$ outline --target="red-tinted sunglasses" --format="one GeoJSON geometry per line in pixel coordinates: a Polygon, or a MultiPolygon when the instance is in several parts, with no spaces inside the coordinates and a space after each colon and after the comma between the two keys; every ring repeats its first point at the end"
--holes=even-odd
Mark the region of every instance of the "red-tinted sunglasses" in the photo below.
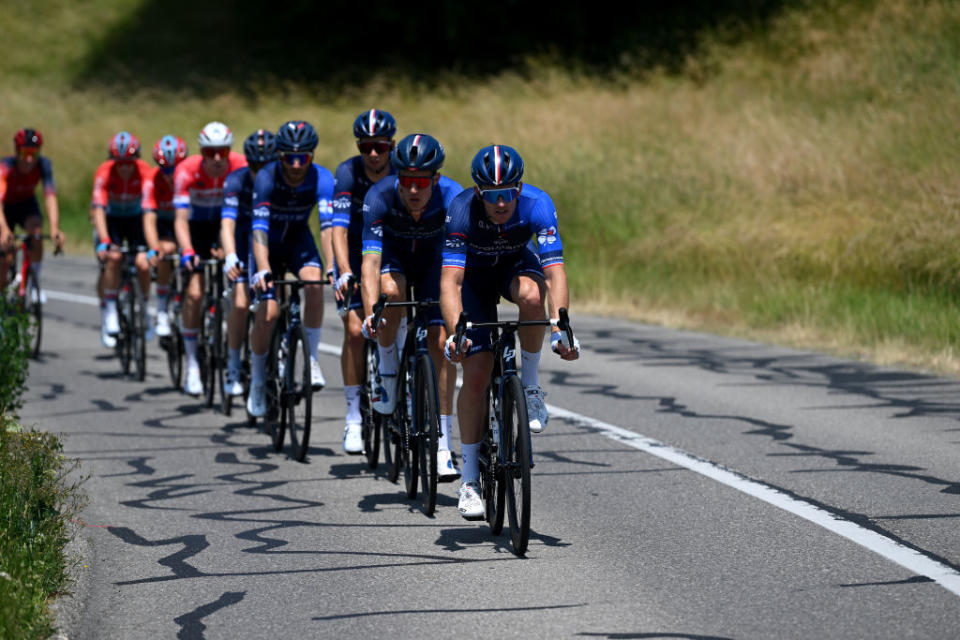
{"type": "Polygon", "coordinates": [[[37,156],[39,153],[39,147],[25,147],[20,147],[17,151],[19,157],[24,158],[31,158],[37,156]]]}
{"type": "Polygon", "coordinates": [[[398,178],[400,186],[404,188],[409,189],[415,186],[421,190],[431,186],[433,182],[433,176],[416,176],[400,175],[398,178]]]}
{"type": "Polygon", "coordinates": [[[360,152],[364,154],[368,154],[374,151],[381,155],[389,152],[392,147],[392,143],[387,141],[366,141],[357,143],[360,152]]]}
{"type": "Polygon", "coordinates": [[[303,153],[297,153],[281,153],[280,156],[284,163],[291,165],[298,162],[302,167],[303,166],[309,163],[312,158],[312,153],[305,152],[303,153]]]}
{"type": "Polygon", "coordinates": [[[207,158],[213,158],[219,155],[223,158],[228,157],[230,151],[230,147],[206,147],[201,149],[202,155],[207,158]]]}

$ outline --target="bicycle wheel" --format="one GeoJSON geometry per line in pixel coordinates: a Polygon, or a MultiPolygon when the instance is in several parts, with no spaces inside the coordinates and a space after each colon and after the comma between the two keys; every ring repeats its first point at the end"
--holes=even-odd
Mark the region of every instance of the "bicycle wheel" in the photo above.
{"type": "Polygon", "coordinates": [[[503,479],[506,486],[507,508],[512,546],[515,554],[521,557],[526,551],[529,538],[531,490],[530,481],[530,465],[531,455],[529,425],[525,396],[519,378],[514,375],[506,378],[503,390],[501,436],[501,458],[504,462],[503,479]]]}
{"type": "Polygon", "coordinates": [[[375,469],[378,464],[381,434],[380,415],[373,408],[371,401],[377,366],[377,347],[373,341],[364,340],[363,360],[365,365],[363,382],[361,386],[360,405],[364,451],[369,469],[375,469]]]}
{"type": "Polygon", "coordinates": [[[429,516],[433,514],[436,504],[438,476],[437,467],[437,455],[440,429],[437,382],[435,369],[429,355],[424,354],[417,358],[416,367],[415,388],[416,408],[414,412],[417,420],[416,430],[417,436],[416,442],[421,482],[421,503],[424,513],[429,516]]]}
{"type": "Polygon", "coordinates": [[[394,465],[403,470],[405,492],[408,498],[413,499],[417,496],[417,489],[419,468],[415,456],[415,448],[413,429],[412,402],[408,402],[412,389],[412,374],[409,369],[409,359],[407,353],[403,353],[400,359],[400,365],[397,379],[396,404],[393,416],[397,431],[397,435],[394,453],[394,465]]]}
{"type": "Polygon", "coordinates": [[[129,300],[130,310],[129,316],[131,320],[131,346],[132,354],[135,365],[135,376],[138,381],[145,381],[146,365],[146,312],[139,280],[135,278],[132,282],[132,292],[129,300]]]}
{"type": "Polygon", "coordinates": [[[203,344],[203,358],[201,364],[201,371],[204,388],[205,407],[212,407],[215,399],[217,372],[218,365],[217,361],[220,335],[219,330],[219,313],[216,301],[211,304],[209,300],[205,300],[204,317],[202,324],[203,328],[201,335],[198,339],[198,344],[203,344]]]}
{"type": "Polygon", "coordinates": [[[116,350],[120,360],[122,374],[129,375],[132,357],[132,339],[131,335],[133,329],[131,321],[127,314],[129,307],[129,284],[124,284],[120,290],[116,301],[119,328],[119,332],[116,337],[116,350]]]}
{"type": "Polygon", "coordinates": [[[166,337],[163,346],[166,351],[167,363],[171,381],[175,389],[179,390],[181,387],[182,371],[182,366],[184,350],[183,341],[179,327],[179,322],[171,322],[170,335],[166,337]]]}
{"type": "Polygon", "coordinates": [[[42,334],[42,306],[38,279],[32,269],[28,269],[25,291],[25,295],[23,299],[23,308],[27,315],[29,324],[28,329],[30,337],[31,353],[31,357],[35,359],[39,357],[42,334]]]}
{"type": "Polygon", "coordinates": [[[224,384],[225,372],[230,353],[229,340],[229,327],[225,325],[221,331],[222,335],[219,348],[220,354],[220,363],[218,381],[221,391],[221,410],[225,416],[231,416],[232,410],[232,396],[224,393],[224,384]]]}
{"type": "Polygon", "coordinates": [[[270,433],[275,451],[282,450],[286,429],[286,414],[282,409],[281,401],[282,379],[280,372],[280,362],[286,362],[286,350],[283,346],[283,333],[286,323],[282,313],[274,325],[271,336],[267,358],[266,375],[266,396],[267,412],[264,418],[268,432],[270,433]]]}
{"type": "MultiPolygon", "coordinates": [[[[241,350],[241,381],[243,389],[243,407],[245,408],[250,391],[251,371],[251,358],[250,335],[252,330],[254,313],[247,314],[247,322],[245,335],[241,350]]],[[[249,427],[255,425],[256,419],[248,415],[247,419],[249,427]]]]}
{"type": "MultiPolygon", "coordinates": [[[[481,491],[485,507],[485,518],[491,529],[491,535],[499,535],[503,529],[505,506],[505,484],[502,479],[502,470],[499,458],[498,446],[491,430],[487,429],[484,434],[481,444],[479,459],[481,491]]],[[[489,399],[491,395],[488,390],[487,411],[485,423],[490,425],[490,416],[493,409],[492,404],[489,399]]]]}
{"type": "Polygon", "coordinates": [[[308,452],[312,415],[312,399],[313,393],[309,347],[304,328],[301,326],[291,334],[288,348],[287,365],[285,369],[284,402],[288,416],[287,423],[293,457],[299,462],[303,462],[308,452]]]}

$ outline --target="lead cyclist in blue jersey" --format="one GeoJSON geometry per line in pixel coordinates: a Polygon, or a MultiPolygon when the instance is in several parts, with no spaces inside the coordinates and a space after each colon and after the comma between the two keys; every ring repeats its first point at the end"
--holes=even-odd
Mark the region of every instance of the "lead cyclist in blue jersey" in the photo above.
{"type": "Polygon", "coordinates": [[[246,332],[249,298],[247,286],[252,218],[252,205],[254,180],[260,168],[276,159],[276,147],[273,133],[264,129],[259,129],[247,136],[243,147],[247,165],[228,174],[224,184],[224,198],[221,210],[221,244],[225,253],[224,273],[233,284],[233,304],[228,317],[228,347],[229,353],[223,393],[230,396],[239,396],[243,394],[241,379],[241,350],[246,332]]]}
{"type": "MultiPolygon", "coordinates": [[[[497,320],[497,304],[501,296],[519,306],[519,320],[544,320],[544,302],[548,306],[552,322],[551,346],[565,361],[579,358],[580,343],[566,344],[566,337],[557,326],[558,309],[570,305],[555,205],[544,191],[521,182],[525,165],[517,151],[501,144],[481,148],[472,161],[471,174],[476,186],[459,194],[451,204],[445,230],[441,282],[441,302],[448,333],[445,354],[452,362],[463,363],[463,382],[457,405],[463,463],[458,509],[467,520],[481,517],[484,511],[480,496],[478,456],[483,430],[485,395],[493,365],[490,329],[470,329],[461,345],[455,345],[453,335],[461,311],[466,311],[471,322],[488,322],[497,320]],[[530,239],[536,235],[536,250],[530,239]]],[[[548,416],[537,376],[545,326],[529,326],[518,329],[521,351],[521,379],[526,397],[531,431],[538,434],[546,427],[548,416]]]]}
{"type": "Polygon", "coordinates": [[[341,356],[341,366],[347,406],[343,444],[346,453],[362,453],[363,446],[360,430],[362,419],[360,411],[360,387],[365,366],[363,359],[364,339],[361,332],[363,304],[360,295],[351,295],[350,286],[358,286],[361,273],[364,198],[373,184],[395,172],[390,161],[390,153],[395,145],[396,122],[391,114],[383,110],[371,109],[360,114],[355,120],[353,130],[360,153],[341,163],[335,173],[335,188],[332,238],[336,278],[335,294],[345,327],[341,356]]]}
{"type": "MultiPolygon", "coordinates": [[[[252,362],[251,389],[246,408],[251,416],[262,417],[266,414],[266,362],[270,331],[279,311],[271,282],[273,274],[281,278],[288,270],[303,280],[320,281],[323,275],[323,262],[308,223],[309,217],[315,205],[319,208],[321,234],[330,234],[334,180],[330,171],[311,162],[319,138],[313,126],[303,121],[289,121],[280,127],[275,138],[278,160],[263,167],[254,179],[251,269],[257,268],[250,282],[266,304],[261,304],[256,313],[251,340],[252,362]]],[[[313,388],[317,391],[326,384],[317,359],[317,349],[322,336],[323,302],[321,285],[304,285],[303,322],[309,347],[313,388]]]]}
{"type": "MultiPolygon", "coordinates": [[[[438,173],[444,162],[445,151],[436,139],[426,134],[411,134],[401,140],[391,154],[391,162],[397,171],[397,177],[380,181],[369,190],[364,202],[362,288],[365,317],[364,332],[379,341],[381,385],[373,408],[381,414],[391,415],[395,406],[400,347],[396,344],[402,311],[390,307],[383,315],[384,325],[372,327],[372,308],[382,291],[392,301],[405,301],[407,285],[413,285],[416,300],[439,300],[440,263],[444,224],[450,202],[463,189],[458,183],[438,173]]],[[[455,381],[455,368],[443,359],[442,352],[446,338],[439,306],[429,312],[428,342],[437,375],[441,429],[437,460],[439,480],[456,479],[459,474],[453,464],[449,446],[455,381]]],[[[360,438],[359,427],[355,437],[360,438]]]]}

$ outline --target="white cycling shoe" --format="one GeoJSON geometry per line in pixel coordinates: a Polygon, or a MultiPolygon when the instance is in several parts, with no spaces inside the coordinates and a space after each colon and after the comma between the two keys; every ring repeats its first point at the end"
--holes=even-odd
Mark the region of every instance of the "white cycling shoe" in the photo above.
{"type": "Polygon", "coordinates": [[[524,388],[529,422],[529,430],[533,433],[540,433],[546,428],[548,420],[548,412],[543,400],[547,395],[538,385],[533,385],[524,388]]]}
{"type": "Polygon", "coordinates": [[[223,391],[225,396],[242,396],[243,392],[243,386],[240,381],[240,370],[228,368],[225,375],[224,387],[223,391]]]}
{"type": "Polygon", "coordinates": [[[461,475],[453,460],[452,452],[448,450],[438,450],[437,455],[437,465],[438,481],[443,482],[450,482],[460,477],[461,475]]]}
{"type": "Polygon", "coordinates": [[[318,391],[324,388],[326,383],[318,359],[314,357],[311,357],[311,378],[312,388],[314,391],[318,391]]]}
{"type": "Polygon", "coordinates": [[[168,337],[171,333],[169,315],[167,311],[158,311],[156,317],[155,325],[156,327],[156,335],[159,337],[168,337]]]}
{"type": "Polygon", "coordinates": [[[251,384],[250,393],[247,400],[246,408],[249,415],[256,418],[261,418],[265,416],[267,412],[266,395],[266,385],[263,383],[251,384]]]}
{"type": "Polygon", "coordinates": [[[358,423],[348,423],[345,428],[342,445],[345,452],[349,454],[359,454],[363,452],[362,426],[358,423]]]}
{"type": "Polygon", "coordinates": [[[379,376],[380,384],[378,385],[374,395],[379,397],[373,404],[374,410],[383,415],[389,415],[393,413],[396,403],[397,374],[381,374],[379,376]]]}
{"type": "Polygon", "coordinates": [[[187,368],[187,373],[184,388],[185,393],[192,396],[199,396],[203,394],[203,386],[199,367],[187,368]]]}
{"type": "Polygon", "coordinates": [[[467,520],[478,520],[483,518],[484,514],[484,506],[480,494],[480,487],[478,482],[467,482],[461,484],[459,491],[458,510],[461,516],[467,520]]]}
{"type": "Polygon", "coordinates": [[[103,346],[109,349],[114,349],[117,343],[116,336],[111,334],[107,333],[104,327],[101,332],[101,342],[103,346]]]}

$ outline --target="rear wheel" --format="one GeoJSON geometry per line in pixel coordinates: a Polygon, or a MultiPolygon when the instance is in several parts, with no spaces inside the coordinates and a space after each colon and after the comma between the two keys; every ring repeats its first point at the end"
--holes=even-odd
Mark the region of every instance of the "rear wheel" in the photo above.
{"type": "Polygon", "coordinates": [[[167,363],[171,381],[175,389],[180,389],[181,385],[182,367],[182,361],[184,349],[183,342],[179,327],[177,322],[171,322],[170,335],[164,338],[163,346],[166,351],[167,363]]]}
{"type": "Polygon", "coordinates": [[[503,476],[506,487],[507,505],[512,546],[515,554],[521,557],[526,552],[529,538],[531,490],[530,469],[531,454],[529,424],[525,397],[519,378],[510,375],[505,382],[502,412],[503,420],[501,427],[502,457],[504,464],[503,476]]]}
{"type": "Polygon", "coordinates": [[[28,329],[30,337],[31,353],[31,357],[35,359],[39,357],[42,334],[42,304],[40,296],[40,291],[38,279],[32,269],[28,269],[23,306],[28,318],[29,325],[28,329]]]}
{"type": "Polygon", "coordinates": [[[144,381],[146,372],[146,311],[139,281],[135,279],[131,282],[132,294],[129,301],[130,307],[130,317],[132,321],[132,332],[131,336],[133,357],[135,362],[135,376],[138,381],[144,381]]]}
{"type": "Polygon", "coordinates": [[[407,354],[403,354],[397,379],[396,404],[394,415],[397,419],[397,424],[399,432],[399,440],[397,460],[403,468],[406,494],[409,499],[413,499],[417,497],[419,466],[416,453],[416,437],[413,432],[413,418],[411,414],[412,402],[408,402],[412,390],[412,373],[409,369],[407,354]]]}
{"type": "Polygon", "coordinates": [[[285,361],[287,351],[282,347],[285,322],[282,313],[274,325],[271,335],[267,357],[266,376],[266,400],[267,410],[264,419],[275,450],[280,451],[283,446],[286,428],[286,415],[281,406],[281,399],[282,381],[280,373],[280,363],[285,361]]]}
{"type": "Polygon", "coordinates": [[[283,398],[288,417],[287,422],[293,457],[298,461],[303,462],[308,452],[311,427],[313,391],[309,347],[304,329],[302,326],[292,333],[288,347],[288,353],[283,398]]]}
{"type": "Polygon", "coordinates": [[[129,287],[129,283],[121,288],[117,298],[117,312],[119,328],[119,332],[116,337],[116,351],[120,360],[121,370],[125,376],[129,375],[132,358],[132,333],[133,329],[130,317],[128,317],[129,302],[128,302],[130,294],[129,287]]]}
{"type": "Polygon", "coordinates": [[[432,515],[436,506],[438,476],[437,467],[437,456],[440,426],[436,373],[431,358],[427,355],[420,355],[417,360],[416,392],[417,448],[421,480],[421,504],[426,515],[432,515]]]}

